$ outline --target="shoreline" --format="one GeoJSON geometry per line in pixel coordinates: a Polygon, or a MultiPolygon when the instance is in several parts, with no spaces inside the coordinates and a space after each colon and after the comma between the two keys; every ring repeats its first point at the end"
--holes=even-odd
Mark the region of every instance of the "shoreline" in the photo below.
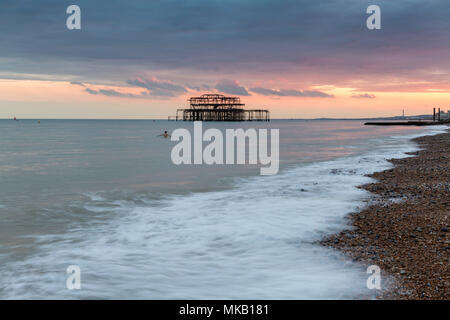
{"type": "Polygon", "coordinates": [[[447,132],[431,136],[422,136],[411,140],[419,144],[420,150],[408,154],[414,157],[388,160],[395,166],[391,169],[367,175],[377,181],[359,187],[371,192],[372,196],[362,211],[350,214],[347,218],[351,228],[327,237],[319,242],[324,246],[336,249],[365,266],[376,265],[381,268],[381,290],[375,293],[378,299],[450,299],[450,269],[448,268],[450,252],[450,242],[448,238],[450,205],[450,128],[447,132]]]}

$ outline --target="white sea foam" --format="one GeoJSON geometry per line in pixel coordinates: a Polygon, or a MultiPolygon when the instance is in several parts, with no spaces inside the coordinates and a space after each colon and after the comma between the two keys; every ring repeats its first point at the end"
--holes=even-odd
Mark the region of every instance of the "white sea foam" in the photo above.
{"type": "MultiPolygon", "coordinates": [[[[406,142],[407,136],[368,141],[373,145],[372,151],[361,155],[303,165],[286,170],[275,176],[240,179],[232,189],[228,190],[167,197],[155,207],[133,205],[127,202],[119,202],[118,214],[115,218],[87,229],[74,227],[67,234],[42,236],[39,252],[26,260],[13,262],[0,279],[0,296],[4,298],[158,298],[251,299],[354,298],[367,293],[365,269],[361,265],[347,261],[339,253],[314,243],[325,235],[345,228],[343,217],[363,205],[362,201],[369,193],[355,187],[371,181],[366,174],[392,167],[385,159],[404,157],[404,152],[416,151],[418,146],[406,142]],[[70,291],[65,288],[65,269],[71,264],[79,264],[82,272],[82,291],[70,291]]],[[[104,198],[90,197],[98,202],[104,198]]]]}
{"type": "Polygon", "coordinates": [[[105,199],[98,194],[99,193],[90,192],[88,193],[84,193],[83,195],[87,197],[92,201],[101,201],[105,199]]]}

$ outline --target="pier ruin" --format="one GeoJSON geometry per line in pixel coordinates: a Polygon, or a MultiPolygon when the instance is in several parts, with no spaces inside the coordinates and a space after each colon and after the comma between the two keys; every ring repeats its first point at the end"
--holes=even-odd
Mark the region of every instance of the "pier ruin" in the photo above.
{"type": "Polygon", "coordinates": [[[270,111],[263,109],[244,109],[245,104],[241,103],[240,97],[229,97],[219,94],[204,94],[198,97],[192,97],[188,100],[190,104],[190,108],[184,109],[178,109],[176,116],[169,116],[168,120],[183,121],[270,121],[270,111]]]}

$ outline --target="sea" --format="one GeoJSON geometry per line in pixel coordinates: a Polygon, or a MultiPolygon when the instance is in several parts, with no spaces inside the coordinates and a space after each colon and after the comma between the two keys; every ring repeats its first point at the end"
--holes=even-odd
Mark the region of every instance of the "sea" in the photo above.
{"type": "Polygon", "coordinates": [[[363,208],[370,194],[357,186],[374,181],[365,175],[392,167],[386,159],[403,157],[419,148],[410,138],[442,132],[443,127],[385,127],[365,126],[360,120],[273,120],[269,122],[203,122],[204,129],[279,129],[280,169],[277,175],[261,176],[259,165],[175,165],[171,160],[171,151],[177,142],[158,136],[166,130],[170,133],[181,127],[193,132],[193,123],[158,120],[0,120],[0,299],[356,299],[377,293],[367,288],[367,266],[346,257],[341,253],[317,243],[324,237],[350,227],[346,216],[363,208]],[[69,286],[70,266],[78,266],[79,289],[69,286]]]}

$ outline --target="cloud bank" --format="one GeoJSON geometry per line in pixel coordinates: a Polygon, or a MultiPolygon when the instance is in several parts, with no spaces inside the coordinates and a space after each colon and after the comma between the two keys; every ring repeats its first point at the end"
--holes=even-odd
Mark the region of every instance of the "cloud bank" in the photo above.
{"type": "Polygon", "coordinates": [[[320,91],[310,90],[300,90],[274,89],[270,89],[259,87],[254,87],[256,88],[251,88],[251,91],[265,96],[271,96],[294,97],[306,97],[325,98],[329,98],[334,96],[320,91]]]}
{"type": "Polygon", "coordinates": [[[358,94],[352,95],[352,98],[369,99],[374,99],[377,97],[373,94],[370,94],[366,93],[364,94],[358,94]]]}
{"type": "MultiPolygon", "coordinates": [[[[107,81],[122,82],[126,79],[134,79],[145,70],[157,74],[167,72],[183,78],[183,83],[190,82],[189,77],[195,77],[198,82],[217,83],[216,89],[226,91],[231,94],[250,95],[249,89],[235,83],[217,81],[224,78],[238,79],[244,83],[275,75],[303,82],[296,87],[307,88],[316,85],[332,84],[337,86],[357,88],[361,91],[380,91],[449,88],[450,76],[450,0],[434,0],[432,4],[422,0],[377,1],[382,10],[382,30],[370,31],[365,27],[366,9],[374,1],[364,0],[269,0],[265,1],[219,0],[162,0],[108,1],[77,0],[82,16],[82,30],[69,32],[65,26],[67,3],[56,0],[1,0],[0,5],[0,70],[10,78],[24,79],[30,74],[63,79],[76,79],[80,82],[107,81]],[[421,82],[426,83],[422,86],[414,85],[421,82]]],[[[133,84],[146,89],[154,96],[172,97],[182,94],[188,86],[175,86],[151,80],[141,82],[134,80],[133,84]]],[[[314,92],[289,92],[282,90],[266,91],[256,87],[261,95],[288,96],[315,96],[314,92]]]]}
{"type": "Polygon", "coordinates": [[[238,95],[243,96],[250,96],[250,94],[245,87],[241,86],[236,80],[221,80],[216,84],[215,89],[216,89],[220,92],[228,94],[238,95]]]}
{"type": "Polygon", "coordinates": [[[130,85],[147,89],[150,95],[154,96],[169,97],[174,97],[187,92],[186,88],[180,85],[175,84],[169,81],[165,81],[156,79],[157,78],[153,78],[148,80],[138,79],[125,81],[130,85]]]}

